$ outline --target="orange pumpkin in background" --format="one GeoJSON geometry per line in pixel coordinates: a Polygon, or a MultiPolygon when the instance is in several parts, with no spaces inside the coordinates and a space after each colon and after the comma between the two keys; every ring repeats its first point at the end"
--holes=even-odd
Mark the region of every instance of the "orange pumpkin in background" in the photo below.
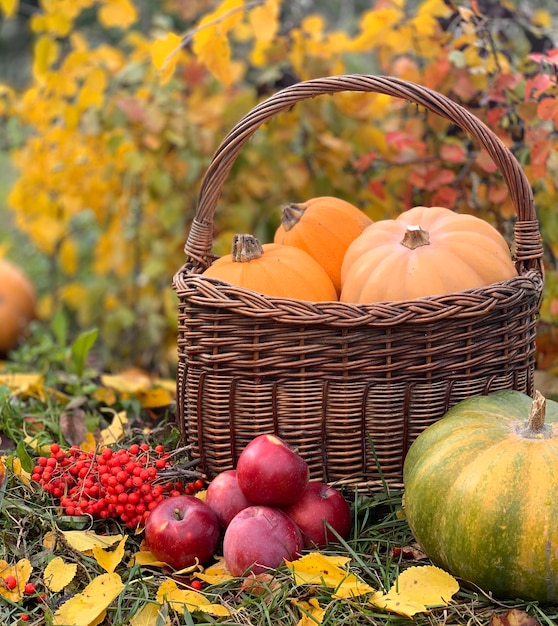
{"type": "Polygon", "coordinates": [[[337,294],[334,285],[324,269],[307,252],[295,247],[272,243],[262,245],[255,237],[249,234],[236,234],[233,239],[232,253],[216,260],[202,275],[221,280],[228,283],[270,296],[312,301],[326,301],[337,300],[337,294]]]}
{"type": "Polygon", "coordinates": [[[411,300],[416,298],[449,294],[506,280],[518,275],[508,245],[502,235],[489,223],[472,215],[456,213],[446,208],[418,206],[404,212],[396,219],[378,221],[368,227],[347,249],[342,267],[342,288],[340,300],[344,302],[365,303],[411,300]]]}
{"type": "Polygon", "coordinates": [[[298,247],[309,254],[327,271],[339,295],[341,289],[341,268],[346,250],[352,242],[372,221],[365,213],[350,203],[335,197],[324,196],[313,198],[301,204],[290,203],[283,208],[281,222],[274,236],[275,243],[298,247]]]}
{"type": "Polygon", "coordinates": [[[5,354],[17,346],[29,324],[36,316],[36,294],[33,284],[20,268],[5,259],[0,259],[0,353],[5,354]]]}

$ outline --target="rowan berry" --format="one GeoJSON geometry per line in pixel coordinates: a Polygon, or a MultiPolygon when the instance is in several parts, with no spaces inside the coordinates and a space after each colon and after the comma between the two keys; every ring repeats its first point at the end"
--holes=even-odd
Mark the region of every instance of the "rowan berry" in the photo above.
{"type": "Polygon", "coordinates": [[[27,583],[24,588],[24,592],[27,594],[34,594],[36,591],[35,585],[32,583],[27,583]]]}
{"type": "Polygon", "coordinates": [[[13,590],[17,585],[17,581],[16,577],[12,575],[9,575],[4,578],[5,587],[6,586],[9,590],[13,590]]]}

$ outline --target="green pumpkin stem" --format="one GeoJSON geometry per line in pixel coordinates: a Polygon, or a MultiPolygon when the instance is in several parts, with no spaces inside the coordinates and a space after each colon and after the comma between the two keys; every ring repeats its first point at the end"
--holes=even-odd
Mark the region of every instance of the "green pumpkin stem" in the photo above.
{"type": "Polygon", "coordinates": [[[546,398],[536,389],[534,396],[528,420],[528,430],[534,433],[538,433],[543,432],[545,425],[546,398]]]}
{"type": "Polygon", "coordinates": [[[412,250],[425,245],[430,245],[429,237],[429,233],[421,228],[420,225],[408,225],[403,238],[400,243],[404,246],[412,250]]]}
{"type": "Polygon", "coordinates": [[[232,258],[233,262],[247,262],[259,258],[263,253],[263,248],[259,241],[252,234],[235,234],[233,238],[232,251],[232,258]]]}
{"type": "Polygon", "coordinates": [[[299,222],[303,215],[306,209],[306,205],[304,204],[291,203],[283,207],[282,214],[281,223],[285,231],[289,231],[299,222]]]}

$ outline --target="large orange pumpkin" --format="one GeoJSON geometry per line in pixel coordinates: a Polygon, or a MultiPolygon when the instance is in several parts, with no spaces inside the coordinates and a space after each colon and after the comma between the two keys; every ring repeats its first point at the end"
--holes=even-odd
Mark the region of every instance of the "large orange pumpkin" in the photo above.
{"type": "Polygon", "coordinates": [[[6,260],[0,258],[0,353],[4,354],[15,348],[29,324],[36,316],[36,299],[35,290],[32,284],[25,274],[18,267],[6,260]]]}
{"type": "Polygon", "coordinates": [[[378,221],[368,227],[347,249],[342,267],[342,289],[340,300],[345,302],[364,303],[407,300],[423,297],[447,294],[484,286],[511,278],[517,274],[507,243],[500,233],[488,223],[472,215],[458,214],[446,208],[418,206],[403,213],[396,219],[378,221]]]}
{"type": "Polygon", "coordinates": [[[331,280],[320,264],[304,251],[295,247],[272,243],[262,245],[254,236],[247,234],[237,234],[233,239],[232,253],[216,260],[203,274],[208,277],[219,279],[225,282],[270,296],[312,301],[324,301],[337,300],[337,293],[331,280]]]}
{"type": "Polygon", "coordinates": [[[346,250],[350,244],[372,221],[368,216],[355,206],[339,198],[323,196],[314,198],[299,204],[288,204],[283,208],[281,223],[274,236],[274,242],[297,247],[310,254],[327,272],[339,293],[341,289],[341,267],[346,250]]]}

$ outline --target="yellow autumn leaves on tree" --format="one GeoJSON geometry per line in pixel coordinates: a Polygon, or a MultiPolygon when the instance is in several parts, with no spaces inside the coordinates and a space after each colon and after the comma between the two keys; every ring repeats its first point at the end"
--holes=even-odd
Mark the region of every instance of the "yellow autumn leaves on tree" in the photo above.
{"type": "MultiPolygon", "coordinates": [[[[32,81],[17,93],[10,85],[0,86],[0,117],[17,121],[25,139],[10,152],[18,174],[7,198],[15,227],[27,237],[49,267],[40,274],[40,316],[47,320],[58,307],[68,309],[79,328],[98,326],[109,359],[146,365],[175,363],[176,300],[170,282],[184,260],[183,245],[195,210],[200,179],[221,139],[259,100],[289,82],[351,72],[386,74],[423,84],[466,104],[512,145],[521,130],[535,147],[543,143],[556,124],[536,118],[537,99],[553,95],[552,85],[520,94],[526,76],[545,73],[526,58],[527,39],[498,39],[487,26],[490,20],[464,3],[429,0],[412,4],[403,0],[376,0],[346,23],[319,6],[281,24],[293,9],[282,0],[227,0],[191,3],[182,13],[189,17],[173,30],[168,14],[178,3],[163,2],[146,29],[134,0],[42,0],[28,23],[34,38],[32,81]],[[81,26],[80,15],[96,16],[97,36],[81,26]]],[[[416,200],[486,215],[490,221],[506,221],[514,215],[508,192],[482,150],[476,161],[473,147],[449,123],[381,94],[341,94],[299,105],[265,125],[242,151],[238,165],[230,171],[215,218],[214,254],[227,253],[234,232],[253,232],[262,240],[270,240],[283,204],[323,194],[353,198],[374,220],[396,215],[416,200]]],[[[520,150],[528,175],[537,182],[537,203],[543,215],[552,211],[555,186],[552,176],[544,176],[556,157],[554,148],[532,158],[520,150]]],[[[517,19],[542,38],[551,34],[552,20],[547,11],[538,9],[517,19]]],[[[17,0],[0,0],[0,13],[14,17],[17,0]]],[[[519,9],[506,2],[510,15],[519,9]]]]}

